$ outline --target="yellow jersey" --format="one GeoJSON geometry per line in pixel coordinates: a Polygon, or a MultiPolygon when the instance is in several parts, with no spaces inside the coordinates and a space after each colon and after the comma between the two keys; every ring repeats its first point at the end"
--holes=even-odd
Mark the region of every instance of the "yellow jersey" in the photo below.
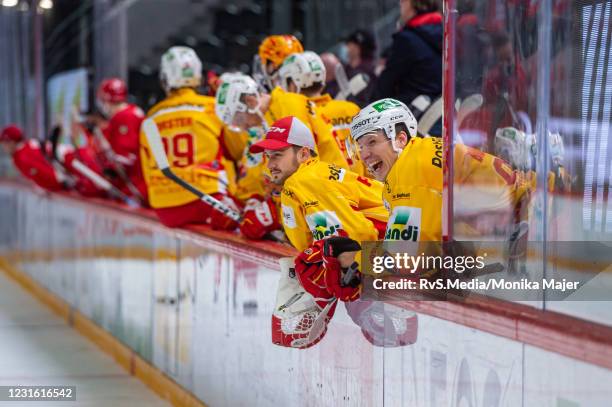
{"type": "MultiPolygon", "coordinates": [[[[268,111],[264,115],[268,126],[272,125],[277,120],[287,116],[294,116],[301,120],[313,133],[318,154],[322,161],[328,162],[343,168],[349,168],[346,161],[333,137],[332,127],[316,112],[314,104],[301,94],[286,92],[277,86],[272,92],[268,111]]],[[[263,132],[253,129],[246,133],[246,141],[243,154],[240,161],[236,191],[236,197],[243,201],[254,195],[266,196],[273,188],[268,181],[269,175],[262,153],[252,154],[248,150],[251,145],[264,137],[263,132]]]]}
{"type": "Polygon", "coordinates": [[[321,118],[332,126],[332,133],[338,146],[349,166],[350,170],[361,175],[368,175],[364,164],[358,154],[351,154],[347,149],[347,141],[350,137],[350,125],[354,116],[358,114],[360,110],[359,106],[351,102],[342,100],[335,100],[328,94],[309,98],[316,106],[318,112],[321,116],[321,118]]]}
{"type": "MultiPolygon", "coordinates": [[[[175,174],[204,192],[210,194],[218,192],[225,193],[232,188],[231,181],[228,177],[226,169],[230,163],[221,156],[219,140],[222,126],[214,111],[214,98],[197,94],[194,89],[184,88],[173,92],[165,99],[149,110],[147,117],[153,119],[159,130],[171,168],[175,174]]],[[[140,139],[140,158],[150,203],[153,208],[164,208],[183,205],[198,200],[196,196],[163,175],[157,166],[154,158],[149,149],[146,135],[141,130],[140,139]]]]}
{"type": "MultiPolygon", "coordinates": [[[[402,152],[388,174],[384,184],[383,201],[390,214],[385,236],[385,240],[421,241],[442,241],[442,235],[443,145],[441,138],[412,138],[402,152]]],[[[457,144],[454,151],[454,191],[455,213],[469,211],[476,213],[486,211],[514,211],[518,203],[533,187],[532,179],[525,178],[525,174],[515,171],[505,162],[499,158],[464,145],[457,144]]]]}
{"type": "Polygon", "coordinates": [[[342,229],[350,237],[358,241],[370,241],[378,239],[378,231],[372,221],[386,223],[388,214],[382,203],[381,197],[383,185],[377,181],[362,177],[353,172],[327,163],[317,158],[312,158],[300,165],[297,171],[285,180],[281,194],[281,213],[284,230],[290,242],[299,251],[305,250],[315,241],[335,235],[342,229]]]}
{"type": "Polygon", "coordinates": [[[312,131],[317,149],[317,152],[321,160],[335,165],[339,167],[348,169],[348,165],[333,136],[332,126],[324,120],[317,111],[315,104],[303,95],[284,91],[284,90],[277,86],[270,94],[271,98],[269,108],[265,115],[266,120],[269,126],[276,121],[287,116],[292,116],[296,117],[301,121],[312,131]]]}

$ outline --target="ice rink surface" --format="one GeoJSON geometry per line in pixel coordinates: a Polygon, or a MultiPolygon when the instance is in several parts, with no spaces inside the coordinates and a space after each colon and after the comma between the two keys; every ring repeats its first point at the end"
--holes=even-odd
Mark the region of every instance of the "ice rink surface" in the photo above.
{"type": "Polygon", "coordinates": [[[18,407],[51,405],[55,407],[66,406],[82,406],[86,407],[103,406],[125,407],[144,406],[158,407],[170,405],[159,398],[139,380],[131,376],[112,359],[75,331],[61,319],[32,297],[0,271],[0,386],[19,385],[69,385],[77,387],[77,402],[12,402],[0,401],[0,406],[4,407],[13,406],[18,407]]]}

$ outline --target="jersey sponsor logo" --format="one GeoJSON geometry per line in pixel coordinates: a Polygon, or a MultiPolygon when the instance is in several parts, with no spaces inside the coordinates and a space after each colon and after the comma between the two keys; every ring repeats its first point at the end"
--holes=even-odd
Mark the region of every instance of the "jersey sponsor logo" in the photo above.
{"type": "Polygon", "coordinates": [[[310,207],[318,206],[319,205],[319,201],[315,200],[313,201],[307,201],[303,203],[304,208],[306,209],[310,207]]]}
{"type": "Polygon", "coordinates": [[[352,116],[345,116],[343,117],[339,117],[331,118],[331,123],[334,128],[338,127],[345,128],[352,122],[352,116]]]}
{"type": "Polygon", "coordinates": [[[434,157],[432,157],[431,164],[441,169],[442,167],[442,141],[440,140],[438,141],[434,141],[435,152],[434,153],[434,157]]]}
{"type": "Polygon", "coordinates": [[[388,222],[385,236],[385,240],[406,241],[419,241],[419,237],[421,224],[421,208],[404,206],[399,206],[394,208],[388,222]]]}
{"type": "Polygon", "coordinates": [[[345,170],[334,165],[329,165],[328,167],[330,172],[329,179],[330,180],[334,181],[343,182],[346,172],[345,170]]]}
{"type": "Polygon", "coordinates": [[[392,196],[392,200],[409,199],[411,198],[411,194],[409,193],[400,193],[396,194],[393,194],[392,196]]]}
{"type": "Polygon", "coordinates": [[[297,224],[295,214],[293,208],[289,206],[283,205],[281,205],[282,216],[283,220],[283,225],[288,228],[293,229],[297,227],[297,224]]]}
{"type": "Polygon", "coordinates": [[[316,241],[338,234],[336,233],[343,228],[338,217],[334,211],[321,211],[306,216],[306,221],[312,234],[314,240],[316,241]]]}

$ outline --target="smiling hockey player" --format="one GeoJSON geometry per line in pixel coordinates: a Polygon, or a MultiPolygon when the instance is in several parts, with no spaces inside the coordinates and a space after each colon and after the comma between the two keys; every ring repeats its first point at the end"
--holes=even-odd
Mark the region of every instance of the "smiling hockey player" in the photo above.
{"type": "Polygon", "coordinates": [[[216,96],[216,113],[226,125],[241,129],[249,134],[246,148],[244,153],[236,193],[237,198],[243,201],[249,200],[244,217],[246,221],[242,226],[243,235],[253,239],[258,239],[279,226],[277,222],[268,223],[269,215],[264,219],[253,214],[259,211],[275,213],[274,204],[270,201],[269,191],[272,189],[265,186],[267,177],[261,154],[255,154],[247,148],[262,138],[266,129],[278,118],[290,115],[297,117],[314,135],[316,149],[322,160],[342,168],[348,167],[346,162],[332,135],[331,126],[320,118],[312,108],[311,103],[302,95],[286,92],[277,87],[270,95],[259,93],[255,82],[250,77],[243,75],[232,78],[221,85],[216,96]]]}
{"type": "Polygon", "coordinates": [[[322,254],[322,241],[332,236],[346,236],[357,241],[376,240],[383,229],[387,214],[381,202],[382,184],[362,177],[352,172],[327,163],[316,156],[314,139],[310,131],[299,119],[290,116],[275,122],[268,131],[265,139],[251,146],[250,150],[254,153],[265,152],[267,163],[273,182],[283,186],[281,197],[282,221],[286,235],[293,246],[304,253],[295,264],[305,289],[309,282],[316,284],[325,275],[328,281],[320,286],[322,291],[343,300],[352,300],[358,298],[359,292],[357,287],[346,288],[339,285],[338,268],[328,271],[327,275],[319,270],[321,259],[311,255],[316,253],[322,254]]]}
{"type": "MultiPolygon", "coordinates": [[[[430,241],[442,241],[442,188],[443,148],[441,139],[417,137],[417,123],[411,112],[403,103],[393,99],[382,99],[367,106],[354,118],[351,127],[351,135],[358,145],[365,164],[376,179],[385,182],[383,200],[390,214],[385,240],[430,241]]],[[[455,201],[473,211],[493,211],[510,216],[525,210],[532,182],[521,172],[513,171],[509,165],[499,158],[461,144],[456,144],[454,154],[454,165],[455,201]]]]}

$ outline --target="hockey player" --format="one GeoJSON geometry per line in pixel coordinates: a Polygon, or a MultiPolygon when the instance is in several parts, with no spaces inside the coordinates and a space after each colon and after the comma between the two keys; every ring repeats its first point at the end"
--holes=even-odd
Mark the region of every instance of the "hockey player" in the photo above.
{"type": "Polygon", "coordinates": [[[14,125],[9,125],[3,129],[0,135],[0,143],[7,154],[11,156],[15,166],[23,176],[32,181],[41,188],[51,191],[58,191],[64,189],[61,175],[57,173],[53,167],[46,159],[39,142],[33,139],[26,140],[20,128],[14,125]]]}
{"type": "Polygon", "coordinates": [[[304,51],[303,47],[299,40],[294,35],[273,35],[265,38],[260,45],[258,54],[253,68],[255,80],[268,92],[273,90],[278,84],[278,71],[285,58],[294,53],[299,53],[304,51]]]}
{"type": "Polygon", "coordinates": [[[350,131],[349,127],[353,117],[360,111],[360,107],[351,102],[342,100],[335,100],[328,94],[321,93],[325,87],[326,69],[319,55],[311,51],[293,54],[286,58],[279,70],[280,85],[285,91],[303,94],[316,105],[317,111],[325,121],[329,122],[333,128],[333,135],[351,170],[361,175],[366,175],[365,167],[357,154],[350,154],[347,150],[347,142],[350,136],[350,131]]]}
{"type": "MultiPolygon", "coordinates": [[[[103,130],[104,135],[110,146],[111,152],[107,149],[103,152],[108,163],[110,169],[119,172],[120,183],[126,183],[130,184],[121,189],[136,195],[146,204],[147,190],[142,171],[139,153],[139,136],[141,124],[144,118],[144,114],[138,106],[127,103],[127,88],[124,82],[118,78],[109,78],[102,81],[97,90],[96,99],[98,110],[109,120],[108,124],[103,130]],[[121,179],[124,175],[126,179],[121,179]]],[[[98,140],[104,145],[106,140],[98,140]]]]}
{"type": "MultiPolygon", "coordinates": [[[[384,240],[423,241],[437,242],[442,240],[442,188],[443,148],[441,138],[417,138],[417,123],[411,112],[403,103],[393,99],[382,99],[367,106],[354,118],[351,127],[351,135],[358,145],[365,164],[376,179],[385,182],[383,199],[390,215],[384,240]]],[[[458,143],[454,150],[454,171],[455,201],[473,211],[495,211],[502,215],[524,214],[532,182],[521,172],[513,171],[509,165],[499,158],[458,143]]]]}
{"type": "MultiPolygon", "coordinates": [[[[199,86],[202,78],[202,63],[192,48],[177,46],[171,48],[161,57],[160,78],[167,97],[149,110],[147,117],[153,119],[160,133],[172,171],[178,176],[191,184],[201,191],[212,196],[230,206],[235,206],[230,194],[233,187],[233,180],[228,178],[226,170],[227,161],[222,157],[219,140],[221,129],[221,123],[214,113],[214,98],[197,94],[195,88],[199,86]]],[[[141,130],[140,139],[141,150],[140,156],[150,204],[163,224],[170,227],[176,227],[190,223],[207,223],[219,228],[233,229],[236,225],[223,215],[200,200],[193,194],[165,176],[157,166],[153,155],[148,146],[146,135],[141,130]]]]}
{"type": "MultiPolygon", "coordinates": [[[[270,191],[275,188],[266,187],[265,168],[260,154],[254,154],[248,150],[249,146],[261,139],[267,127],[279,118],[291,115],[300,119],[315,136],[316,149],[322,160],[346,169],[347,163],[333,138],[330,125],[318,117],[311,103],[302,95],[286,92],[277,86],[271,94],[259,94],[255,81],[245,75],[231,79],[220,87],[216,97],[216,106],[217,114],[226,124],[235,128],[240,128],[248,133],[247,148],[244,153],[236,195],[242,201],[250,200],[245,213],[245,220],[249,219],[256,210],[275,213],[274,204],[268,199],[270,191]]],[[[252,221],[248,221],[242,225],[242,233],[249,238],[257,239],[279,226],[277,222],[273,222],[265,225],[253,217],[252,221]]]]}
{"type": "Polygon", "coordinates": [[[283,227],[290,242],[298,250],[303,252],[296,261],[296,268],[303,286],[308,290],[309,284],[314,284],[319,292],[315,296],[327,295],[327,298],[335,297],[347,301],[356,299],[359,294],[359,287],[345,287],[340,285],[340,268],[335,266],[325,278],[322,263],[322,241],[332,236],[346,236],[357,241],[377,240],[388,216],[380,198],[382,191],[382,184],[376,181],[367,179],[347,170],[327,163],[317,156],[314,139],[311,132],[299,119],[290,116],[279,120],[272,125],[266,134],[265,139],[249,147],[252,153],[266,152],[267,164],[273,182],[283,186],[281,197],[283,227]],[[322,277],[330,281],[323,282],[322,277]]]}

